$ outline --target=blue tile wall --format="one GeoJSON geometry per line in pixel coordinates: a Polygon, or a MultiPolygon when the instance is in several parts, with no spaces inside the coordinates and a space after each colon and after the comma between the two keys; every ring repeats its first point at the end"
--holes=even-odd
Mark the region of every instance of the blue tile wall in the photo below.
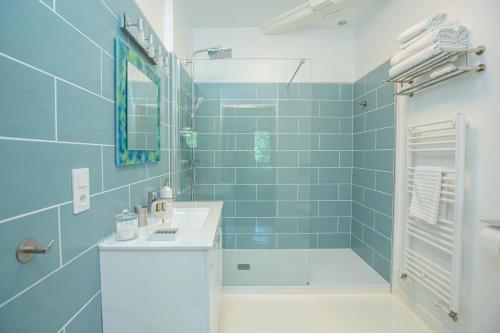
{"type": "Polygon", "coordinates": [[[383,83],[387,78],[388,64],[384,63],[354,83],[353,143],[352,211],[351,248],[382,276],[388,281],[390,280],[393,218],[394,168],[395,124],[394,85],[383,83]],[[363,101],[367,103],[366,107],[361,105],[363,101]]]}
{"type": "Polygon", "coordinates": [[[205,101],[196,120],[196,127],[199,132],[199,144],[195,152],[196,158],[200,164],[196,171],[196,200],[212,199],[224,200],[223,236],[225,249],[275,249],[350,248],[351,201],[353,102],[353,85],[349,83],[296,83],[288,89],[284,83],[212,83],[202,82],[195,85],[196,96],[203,96],[205,101]],[[265,104],[269,107],[251,109],[234,107],[235,104],[265,104]]]}
{"type": "Polygon", "coordinates": [[[0,263],[0,332],[87,332],[102,333],[99,270],[99,259],[96,244],[113,231],[113,216],[122,209],[146,202],[146,191],[159,188],[165,178],[170,176],[171,133],[172,127],[168,111],[169,99],[168,76],[162,72],[161,121],[162,148],[160,162],[155,164],[116,168],[114,158],[114,37],[129,40],[120,30],[118,17],[125,11],[133,17],[143,16],[133,0],[43,1],[0,1],[0,30],[9,32],[0,34],[0,98],[2,105],[0,124],[0,148],[4,157],[0,166],[0,263]],[[76,215],[72,213],[71,182],[71,168],[90,168],[91,210],[76,215]],[[24,238],[36,238],[42,245],[55,240],[50,254],[35,256],[31,263],[21,264],[15,258],[15,248],[24,238]]]}

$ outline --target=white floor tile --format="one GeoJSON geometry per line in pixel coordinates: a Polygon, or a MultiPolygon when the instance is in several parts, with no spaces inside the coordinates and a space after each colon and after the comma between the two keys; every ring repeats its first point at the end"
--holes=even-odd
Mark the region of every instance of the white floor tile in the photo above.
{"type": "Polygon", "coordinates": [[[403,304],[394,296],[390,294],[346,295],[275,295],[229,294],[223,296],[219,326],[219,333],[363,333],[433,333],[430,329],[403,304]]]}

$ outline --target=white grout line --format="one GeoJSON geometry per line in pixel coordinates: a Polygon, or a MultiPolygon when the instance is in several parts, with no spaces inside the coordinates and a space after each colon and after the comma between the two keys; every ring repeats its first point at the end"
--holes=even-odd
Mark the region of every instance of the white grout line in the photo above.
{"type": "Polygon", "coordinates": [[[58,206],[57,209],[57,217],[58,229],[59,255],[59,267],[62,267],[63,263],[62,256],[62,246],[61,227],[61,217],[60,206],[58,206]]]}
{"type": "Polygon", "coordinates": [[[90,42],[96,47],[104,52],[109,55],[109,53],[103,49],[102,48],[101,46],[89,37],[75,26],[60,14],[56,11],[55,0],[54,1],[54,8],[50,7],[41,0],[39,0],[39,2],[52,12],[59,18],[80,34],[86,39],[90,42]]]}
{"type": "Polygon", "coordinates": [[[29,286],[24,289],[15,295],[0,304],[0,309],[6,305],[13,300],[19,297],[25,293],[29,290],[36,286],[65,267],[69,265],[93,249],[100,243],[104,240],[108,238],[110,236],[106,236],[106,237],[100,240],[87,249],[76,256],[67,262],[65,263],[60,267],[54,270],[45,276],[29,286]]]}
{"type": "Polygon", "coordinates": [[[103,53],[101,49],[100,56],[100,95],[103,96],[103,55],[102,57],[103,53]]]}
{"type": "Polygon", "coordinates": [[[99,290],[96,294],[91,297],[75,314],[64,324],[62,330],[64,330],[65,332],[66,327],[85,309],[101,292],[101,290],[99,290]]]}
{"type": "Polygon", "coordinates": [[[54,114],[55,132],[55,140],[57,143],[58,139],[58,104],[57,85],[57,80],[58,79],[54,78],[54,114]]]}
{"type": "Polygon", "coordinates": [[[0,140],[13,141],[37,142],[44,143],[68,144],[77,145],[99,146],[115,147],[114,146],[114,145],[107,144],[93,143],[82,142],[60,141],[51,140],[39,139],[26,138],[18,137],[10,137],[0,136],[0,140]]]}
{"type": "Polygon", "coordinates": [[[106,1],[101,0],[101,2],[103,5],[109,12],[111,14],[118,20],[119,19],[118,17],[105,2],[106,1]]]}
{"type": "Polygon", "coordinates": [[[105,191],[104,190],[104,146],[101,145],[101,192],[105,191]]]}
{"type": "Polygon", "coordinates": [[[66,80],[58,76],[45,71],[29,64],[23,61],[8,55],[2,52],[0,52],[0,56],[4,57],[19,64],[23,65],[36,71],[51,77],[58,79],[58,80],[77,88],[78,88],[84,91],[102,99],[114,104],[116,102],[112,100],[98,94],[86,88],[80,86],[72,82],[66,80]]]}

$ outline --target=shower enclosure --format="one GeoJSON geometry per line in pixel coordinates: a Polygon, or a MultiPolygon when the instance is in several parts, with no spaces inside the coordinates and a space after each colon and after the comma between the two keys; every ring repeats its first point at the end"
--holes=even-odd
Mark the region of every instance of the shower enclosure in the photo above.
{"type": "Polygon", "coordinates": [[[179,200],[224,200],[223,221],[223,277],[225,286],[255,286],[307,288],[349,288],[368,287],[385,288],[389,284],[352,250],[352,204],[354,144],[353,125],[353,83],[313,83],[311,79],[311,61],[306,59],[196,59],[189,62],[179,61],[179,156],[179,200]]]}

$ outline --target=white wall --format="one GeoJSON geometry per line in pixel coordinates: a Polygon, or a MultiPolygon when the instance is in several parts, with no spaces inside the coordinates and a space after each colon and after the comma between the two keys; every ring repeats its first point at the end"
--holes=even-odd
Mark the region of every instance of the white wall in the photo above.
{"type": "MultiPolygon", "coordinates": [[[[352,82],[354,78],[354,29],[348,28],[339,28],[333,29],[319,28],[303,30],[284,35],[274,36],[263,35],[258,28],[195,28],[193,49],[201,49],[206,47],[219,45],[233,48],[233,58],[306,58],[310,60],[306,66],[304,73],[310,72],[309,77],[302,76],[297,79],[301,80],[320,82],[352,82]]],[[[243,61],[247,70],[242,77],[248,81],[266,81],[265,70],[277,67],[267,63],[267,68],[264,60],[260,61],[258,66],[254,65],[249,61],[243,61]]],[[[266,78],[270,80],[277,77],[281,80],[288,79],[297,65],[297,60],[285,61],[280,64],[280,74],[272,73],[266,78]]],[[[241,70],[242,66],[232,64],[241,70]]],[[[233,76],[234,81],[239,79],[233,76]]]]}
{"type": "Polygon", "coordinates": [[[152,26],[156,34],[167,48],[169,47],[167,38],[164,33],[166,24],[165,15],[167,9],[166,7],[167,5],[165,0],[134,0],[143,13],[148,21],[152,26]]]}
{"type": "MultiPolygon", "coordinates": [[[[490,260],[481,253],[478,246],[479,241],[478,236],[483,224],[479,222],[479,218],[500,218],[500,172],[500,116],[498,99],[500,88],[500,47],[499,43],[500,29],[500,0],[439,0],[393,0],[390,4],[358,30],[356,45],[356,75],[360,77],[391,56],[397,47],[395,36],[407,26],[439,11],[447,12],[452,20],[456,20],[465,24],[471,29],[473,44],[485,44],[488,50],[482,58],[488,68],[485,74],[478,76],[471,74],[431,89],[412,98],[402,97],[398,99],[398,128],[402,129],[404,125],[452,117],[460,112],[464,113],[470,124],[469,129],[467,167],[462,298],[459,323],[454,324],[433,306],[432,298],[415,288],[410,292],[410,296],[425,308],[454,333],[500,333],[500,260],[490,260]]],[[[400,261],[400,250],[396,248],[395,267],[400,261]]],[[[396,230],[396,245],[402,239],[402,235],[396,230]]],[[[396,227],[402,222],[396,218],[396,227]]],[[[399,144],[398,155],[402,152],[399,144]]],[[[395,276],[395,283],[400,280],[395,276]]]]}
{"type": "Polygon", "coordinates": [[[190,58],[192,53],[193,47],[193,31],[190,19],[188,8],[183,0],[169,0],[173,2],[173,23],[172,27],[173,31],[173,49],[178,58],[182,59],[185,58],[190,58]]]}

